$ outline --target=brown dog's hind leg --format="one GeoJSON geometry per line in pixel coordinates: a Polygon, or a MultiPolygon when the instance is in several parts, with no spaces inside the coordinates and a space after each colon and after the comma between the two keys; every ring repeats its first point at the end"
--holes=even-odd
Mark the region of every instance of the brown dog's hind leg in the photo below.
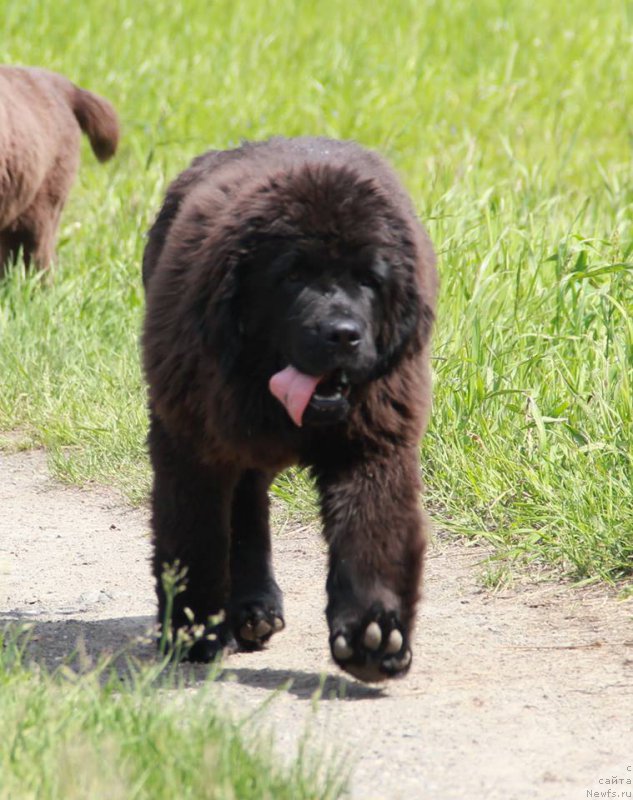
{"type": "Polygon", "coordinates": [[[152,415],[149,436],[149,447],[154,473],[152,496],[152,517],[154,536],[153,568],[159,607],[159,624],[163,624],[169,609],[170,599],[165,589],[163,576],[166,566],[185,571],[184,590],[172,597],[171,628],[175,635],[180,628],[196,641],[185,646],[186,657],[194,661],[210,661],[224,648],[234,646],[228,625],[216,617],[227,614],[229,593],[229,551],[231,503],[238,472],[222,464],[216,468],[200,463],[193,454],[194,449],[185,442],[171,438],[157,418],[152,415]]]}
{"type": "Polygon", "coordinates": [[[273,634],[282,630],[284,626],[282,595],[273,573],[269,516],[268,488],[271,481],[270,475],[254,470],[249,470],[243,473],[236,489],[233,501],[231,551],[231,587],[230,620],[234,636],[244,649],[259,649],[273,634]]]}
{"type": "Polygon", "coordinates": [[[22,247],[25,265],[29,267],[32,263],[41,271],[49,270],[55,258],[55,248],[61,215],[77,171],[79,163],[79,145],[80,135],[78,131],[74,131],[68,142],[69,151],[64,158],[58,158],[46,176],[28,208],[22,211],[12,226],[22,237],[22,247]]]}
{"type": "MultiPolygon", "coordinates": [[[[55,259],[55,249],[59,216],[59,212],[55,218],[48,219],[36,233],[34,238],[36,243],[31,253],[33,261],[38,269],[43,272],[48,271],[55,259]]],[[[27,263],[26,250],[25,251],[25,263],[27,263]]]]}
{"type": "Polygon", "coordinates": [[[324,534],[329,546],[328,602],[326,611],[330,632],[330,645],[333,658],[341,668],[363,681],[374,682],[405,674],[412,661],[411,640],[426,540],[420,497],[418,448],[398,449],[384,459],[360,460],[354,465],[317,472],[317,481],[321,494],[324,534]]]}
{"type": "Polygon", "coordinates": [[[34,265],[41,271],[47,271],[55,259],[55,246],[58,228],[62,209],[62,205],[50,205],[45,192],[40,192],[30,207],[19,216],[4,235],[7,243],[8,261],[16,260],[21,252],[27,269],[34,265]]]}

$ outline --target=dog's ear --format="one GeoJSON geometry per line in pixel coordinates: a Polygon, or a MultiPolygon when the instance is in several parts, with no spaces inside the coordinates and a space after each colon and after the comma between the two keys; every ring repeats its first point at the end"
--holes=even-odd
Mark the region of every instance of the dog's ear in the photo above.
{"type": "Polygon", "coordinates": [[[384,316],[378,337],[377,346],[379,357],[372,374],[374,379],[386,374],[396,366],[406,352],[414,353],[419,351],[429,339],[434,319],[432,307],[427,303],[415,281],[413,270],[404,270],[396,268],[394,272],[401,273],[400,279],[393,280],[387,291],[386,304],[387,312],[384,316]],[[402,272],[408,275],[407,279],[402,279],[402,272]]]}
{"type": "Polygon", "coordinates": [[[163,250],[172,225],[175,220],[186,197],[199,178],[199,171],[193,168],[189,168],[175,179],[168,188],[163,204],[147,235],[147,240],[143,255],[142,266],[142,274],[143,284],[146,289],[163,250]]]}
{"type": "Polygon", "coordinates": [[[169,230],[181,205],[182,197],[174,193],[169,193],[166,198],[154,222],[147,235],[147,240],[142,259],[142,279],[144,288],[147,289],[148,283],[162,252],[169,230]]]}
{"type": "Polygon", "coordinates": [[[216,263],[212,270],[204,271],[206,283],[197,289],[196,312],[205,349],[219,360],[225,372],[230,372],[243,350],[245,341],[252,334],[244,324],[250,317],[243,317],[243,308],[253,304],[257,306],[262,295],[279,272],[283,272],[296,257],[294,246],[283,238],[262,235],[255,223],[246,224],[241,220],[244,231],[237,226],[227,235],[217,240],[214,250],[208,250],[208,257],[212,255],[216,263]]]}
{"type": "Polygon", "coordinates": [[[230,372],[240,352],[242,344],[242,336],[238,303],[237,258],[232,255],[227,255],[221,268],[215,269],[206,274],[211,280],[202,287],[198,288],[195,300],[195,317],[204,350],[219,362],[225,372],[230,372]]]}

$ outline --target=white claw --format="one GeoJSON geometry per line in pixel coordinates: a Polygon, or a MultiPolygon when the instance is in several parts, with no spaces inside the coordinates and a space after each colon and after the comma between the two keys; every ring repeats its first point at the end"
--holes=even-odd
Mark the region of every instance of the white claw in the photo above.
{"type": "Polygon", "coordinates": [[[266,621],[262,619],[257,624],[254,630],[255,637],[260,638],[270,633],[272,629],[270,624],[266,621]]]}
{"type": "Polygon", "coordinates": [[[353,655],[353,651],[342,634],[334,640],[333,647],[333,653],[336,659],[340,661],[348,660],[353,655]]]}
{"type": "Polygon", "coordinates": [[[395,673],[404,671],[409,665],[412,658],[411,651],[407,649],[400,659],[393,657],[384,660],[383,663],[384,668],[395,673]]]}
{"type": "Polygon", "coordinates": [[[380,646],[382,638],[382,633],[380,627],[377,622],[373,621],[367,627],[363,639],[363,644],[370,650],[377,650],[380,646]]]}
{"type": "Polygon", "coordinates": [[[403,657],[399,660],[398,665],[400,669],[404,669],[410,664],[412,657],[411,651],[407,650],[403,655],[403,657]]]}
{"type": "Polygon", "coordinates": [[[399,652],[402,647],[403,641],[402,635],[398,629],[394,629],[390,633],[386,647],[386,654],[394,654],[399,652]]]}
{"type": "Polygon", "coordinates": [[[279,617],[275,617],[273,623],[273,628],[275,632],[279,632],[280,631],[284,628],[284,624],[283,620],[279,617]]]}

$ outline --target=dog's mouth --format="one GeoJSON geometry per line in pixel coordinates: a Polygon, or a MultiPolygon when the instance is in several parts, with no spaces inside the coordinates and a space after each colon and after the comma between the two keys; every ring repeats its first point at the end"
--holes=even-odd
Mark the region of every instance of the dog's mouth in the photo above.
{"type": "Polygon", "coordinates": [[[329,424],[342,421],[346,417],[349,410],[349,403],[348,398],[350,390],[349,380],[344,370],[337,370],[322,379],[318,384],[303,415],[303,423],[312,425],[329,424]]]}
{"type": "Polygon", "coordinates": [[[332,424],[342,421],[349,411],[349,397],[350,386],[348,377],[344,370],[338,369],[323,376],[313,376],[302,373],[293,366],[289,366],[272,376],[269,383],[270,392],[280,401],[295,424],[300,427],[304,424],[311,425],[332,424]]]}

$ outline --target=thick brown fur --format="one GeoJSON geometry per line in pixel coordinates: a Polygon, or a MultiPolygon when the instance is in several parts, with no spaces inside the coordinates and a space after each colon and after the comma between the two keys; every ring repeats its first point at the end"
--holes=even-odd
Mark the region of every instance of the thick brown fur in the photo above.
{"type": "Polygon", "coordinates": [[[282,595],[273,577],[266,491],[276,473],[294,463],[310,468],[317,484],[329,557],[327,616],[333,657],[340,666],[362,680],[374,681],[406,673],[411,661],[410,640],[418,597],[426,535],[420,496],[419,440],[427,424],[431,401],[429,342],[434,315],[437,281],[433,249],[402,186],[383,158],[348,141],[279,138],[201,156],[168,187],[165,202],[150,232],[142,265],[148,301],[143,337],[144,365],[149,386],[150,422],[149,447],[154,470],[153,507],[154,564],[161,622],[167,605],[160,578],[165,565],[177,562],[188,571],[186,590],[176,598],[173,627],[187,627],[191,621],[207,625],[209,616],[225,611],[227,623],[206,629],[217,639],[200,641],[189,651],[192,659],[209,660],[223,644],[258,648],[283,625],[282,595]],[[280,252],[310,263],[309,281],[331,280],[345,279],[352,295],[369,264],[388,265],[388,283],[376,290],[375,358],[371,369],[351,386],[348,416],[330,425],[297,427],[268,389],[268,379],[287,362],[275,339],[285,308],[268,313],[276,292],[270,288],[280,252]],[[270,321],[249,336],[249,326],[254,318],[270,321]]]}
{"type": "Polygon", "coordinates": [[[97,158],[101,161],[109,159],[116,151],[119,135],[119,128],[116,113],[108,101],[75,85],[63,76],[41,69],[0,65],[0,278],[8,265],[21,251],[27,267],[32,261],[40,270],[48,269],[54,257],[56,237],[61,213],[78,169],[81,131],[85,133],[97,158]]]}

